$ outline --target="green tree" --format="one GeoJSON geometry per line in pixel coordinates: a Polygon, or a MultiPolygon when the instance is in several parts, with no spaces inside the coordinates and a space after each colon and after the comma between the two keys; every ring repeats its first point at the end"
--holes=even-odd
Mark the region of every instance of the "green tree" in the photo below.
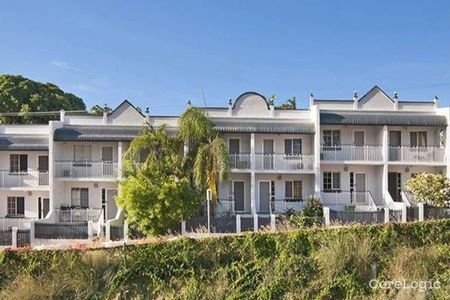
{"type": "Polygon", "coordinates": [[[230,167],[228,150],[223,139],[219,137],[219,135],[213,124],[203,111],[197,108],[190,107],[179,117],[179,138],[189,146],[188,156],[185,160],[185,165],[187,170],[192,170],[195,186],[204,192],[207,188],[212,190],[212,201],[218,200],[217,183],[226,180],[230,167]]]}
{"type": "Polygon", "coordinates": [[[277,105],[277,109],[284,110],[291,110],[289,109],[295,110],[297,108],[296,105],[296,98],[295,96],[289,99],[284,103],[278,106],[277,105]]]}
{"type": "Polygon", "coordinates": [[[125,179],[120,182],[120,193],[116,199],[117,204],[125,210],[127,219],[131,226],[147,235],[159,235],[164,234],[175,227],[181,220],[190,218],[196,214],[202,201],[199,191],[195,190],[190,183],[189,175],[183,167],[183,159],[180,149],[181,144],[179,138],[168,136],[164,127],[156,129],[150,127],[144,129],[138,137],[132,141],[123,159],[125,179]]]}
{"type": "Polygon", "coordinates": [[[420,173],[412,177],[405,183],[405,187],[411,192],[416,201],[420,202],[424,202],[434,206],[441,207],[445,206],[446,202],[450,200],[450,182],[448,178],[442,174],[420,173]]]}
{"type": "Polygon", "coordinates": [[[98,116],[102,116],[104,112],[108,112],[107,113],[111,112],[111,108],[110,108],[105,104],[103,105],[94,105],[90,110],[90,114],[98,116]]]}
{"type": "Polygon", "coordinates": [[[0,75],[0,112],[4,113],[13,112],[21,112],[22,116],[1,117],[1,123],[12,124],[18,124],[23,123],[27,124],[40,123],[46,123],[50,120],[58,119],[60,115],[50,116],[31,116],[26,114],[29,112],[38,112],[66,110],[85,110],[86,107],[82,99],[70,93],[66,93],[53,83],[42,83],[30,80],[21,76],[13,75],[0,75]]]}

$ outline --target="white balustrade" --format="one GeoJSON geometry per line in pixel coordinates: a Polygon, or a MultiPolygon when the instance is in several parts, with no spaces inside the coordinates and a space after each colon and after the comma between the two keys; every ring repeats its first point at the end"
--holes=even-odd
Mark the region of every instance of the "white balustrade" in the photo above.
{"type": "Polygon", "coordinates": [[[382,146],[378,146],[366,145],[362,146],[348,145],[339,145],[327,146],[321,145],[321,160],[330,161],[383,161],[382,152],[382,146]]]}
{"type": "Polygon", "coordinates": [[[441,162],[445,162],[445,148],[432,146],[428,147],[418,147],[402,146],[397,147],[389,147],[389,161],[408,162],[416,163],[441,162]]]}
{"type": "Polygon", "coordinates": [[[73,161],[55,161],[55,177],[62,178],[98,178],[113,179],[118,177],[118,162],[103,162],[85,161],[81,162],[73,161]]]}
{"type": "Polygon", "coordinates": [[[370,191],[332,191],[328,192],[321,192],[321,199],[325,206],[334,206],[339,207],[348,205],[377,207],[376,206],[370,191]]]}
{"type": "Polygon", "coordinates": [[[255,154],[255,170],[297,170],[314,171],[314,155],[299,155],[277,154],[255,154]]]}
{"type": "Polygon", "coordinates": [[[8,170],[0,170],[0,187],[3,188],[26,187],[31,187],[48,186],[48,172],[31,171],[25,172],[11,172],[8,170]]]}
{"type": "Polygon", "coordinates": [[[250,158],[250,154],[245,154],[242,153],[238,154],[229,154],[230,160],[230,168],[233,169],[250,169],[251,167],[250,158]]]}

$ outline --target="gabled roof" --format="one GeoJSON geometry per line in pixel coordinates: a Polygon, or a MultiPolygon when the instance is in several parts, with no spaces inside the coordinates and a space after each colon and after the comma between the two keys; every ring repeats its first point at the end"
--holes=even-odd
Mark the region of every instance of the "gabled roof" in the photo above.
{"type": "Polygon", "coordinates": [[[392,98],[383,91],[378,85],[375,85],[361,97],[358,100],[358,102],[360,102],[366,97],[373,91],[381,92],[381,93],[393,103],[395,102],[392,98]]]}
{"type": "Polygon", "coordinates": [[[107,115],[110,116],[114,114],[123,106],[127,106],[131,107],[137,111],[143,117],[145,117],[145,115],[134,106],[131,102],[126,99],[113,110],[107,115]]]}

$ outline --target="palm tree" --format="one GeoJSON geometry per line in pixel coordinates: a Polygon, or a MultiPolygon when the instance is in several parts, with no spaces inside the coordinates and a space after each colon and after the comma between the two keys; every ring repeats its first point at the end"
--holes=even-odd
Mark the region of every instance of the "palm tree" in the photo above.
{"type": "Polygon", "coordinates": [[[296,97],[294,96],[286,101],[286,102],[282,104],[278,107],[276,108],[283,110],[296,109],[296,97]]]}
{"type": "Polygon", "coordinates": [[[227,148],[223,139],[219,137],[218,131],[214,128],[213,124],[201,109],[190,107],[179,117],[179,138],[189,146],[189,151],[185,161],[185,166],[191,170],[193,175],[193,181],[196,187],[204,191],[209,188],[212,193],[212,200],[216,202],[218,198],[217,183],[226,180],[230,168],[229,163],[229,156],[227,148]]]}
{"type": "Polygon", "coordinates": [[[91,114],[98,116],[101,116],[105,112],[109,113],[112,110],[105,104],[103,105],[95,105],[91,108],[90,113],[91,114]]]}

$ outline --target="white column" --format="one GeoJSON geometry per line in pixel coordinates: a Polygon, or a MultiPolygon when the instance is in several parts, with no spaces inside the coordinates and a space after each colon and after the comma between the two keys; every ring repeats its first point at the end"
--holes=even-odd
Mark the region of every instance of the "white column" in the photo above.
{"type": "Polygon", "coordinates": [[[250,192],[251,202],[251,212],[252,214],[256,213],[257,209],[256,200],[256,177],[254,172],[251,172],[250,192]]]}
{"type": "Polygon", "coordinates": [[[236,233],[241,233],[241,216],[242,215],[238,214],[236,216],[236,233]]]}
{"type": "Polygon", "coordinates": [[[313,120],[315,130],[314,139],[314,169],[315,167],[314,190],[316,195],[320,196],[321,184],[320,160],[321,135],[320,122],[320,113],[319,109],[317,105],[313,105],[311,108],[312,122],[313,120]]]}
{"type": "Polygon", "coordinates": [[[386,126],[383,126],[382,145],[383,163],[382,184],[382,196],[385,204],[387,203],[386,199],[385,194],[388,193],[388,159],[389,149],[388,144],[389,146],[388,135],[389,131],[388,130],[388,126],[384,125],[386,126]]]}
{"type": "Polygon", "coordinates": [[[324,222],[326,226],[329,226],[331,222],[330,221],[330,208],[328,207],[323,207],[323,212],[324,222]]]}
{"type": "Polygon", "coordinates": [[[91,240],[93,239],[93,234],[94,236],[93,229],[93,223],[92,221],[88,221],[88,239],[91,240]]]}
{"type": "Polygon", "coordinates": [[[183,220],[181,223],[181,234],[184,235],[186,234],[186,221],[183,220]]]}
{"type": "Polygon", "coordinates": [[[407,221],[407,208],[406,203],[401,203],[402,205],[402,214],[401,221],[402,223],[406,223],[407,221]]]}
{"type": "Polygon", "coordinates": [[[35,220],[32,220],[30,224],[30,245],[33,246],[33,244],[35,237],[35,220]]]}
{"type": "Polygon", "coordinates": [[[128,234],[129,229],[128,226],[128,222],[126,221],[124,221],[124,240],[127,241],[128,241],[128,237],[129,239],[128,234]]]}
{"type": "Polygon", "coordinates": [[[384,207],[384,223],[388,223],[390,222],[389,209],[388,207],[384,207]]]}
{"type": "Polygon", "coordinates": [[[105,224],[105,241],[109,242],[110,240],[111,242],[111,220],[107,220],[105,224]]]}
{"type": "Polygon", "coordinates": [[[118,143],[118,175],[119,179],[121,179],[123,174],[122,172],[123,158],[123,143],[124,142],[120,141],[118,143]]]}
{"type": "Polygon", "coordinates": [[[17,227],[13,227],[11,231],[12,233],[12,248],[17,248],[18,246],[18,236],[17,238],[18,229],[17,227]]]}
{"type": "Polygon", "coordinates": [[[424,204],[423,202],[419,202],[418,205],[418,217],[419,221],[424,221],[424,204]]]}
{"type": "Polygon", "coordinates": [[[258,231],[258,216],[255,212],[255,214],[253,214],[253,220],[254,230],[255,232],[258,231]]]}
{"type": "Polygon", "coordinates": [[[272,230],[276,230],[276,217],[278,217],[274,214],[271,214],[271,228],[272,230]]]}

